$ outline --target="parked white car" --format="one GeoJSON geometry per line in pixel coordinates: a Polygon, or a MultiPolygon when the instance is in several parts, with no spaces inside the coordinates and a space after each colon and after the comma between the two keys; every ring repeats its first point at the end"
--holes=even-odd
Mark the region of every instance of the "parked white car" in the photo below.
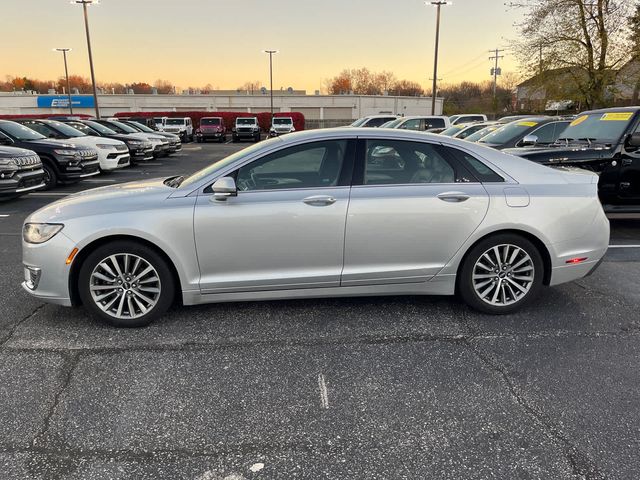
{"type": "Polygon", "coordinates": [[[482,114],[460,114],[454,115],[449,117],[452,126],[453,125],[476,122],[485,122],[488,120],[486,115],[482,114]]]}
{"type": "Polygon", "coordinates": [[[274,137],[285,134],[291,133],[295,131],[295,129],[292,117],[274,117],[270,128],[269,135],[270,137],[274,137]]]}
{"type": "Polygon", "coordinates": [[[69,139],[75,144],[93,148],[97,151],[101,171],[108,171],[123,168],[130,165],[130,155],[128,146],[121,141],[108,138],[91,136],[65,123],[57,121],[41,119],[23,119],[17,122],[49,138],[58,139],[69,139]]]}
{"type": "Polygon", "coordinates": [[[194,141],[194,131],[192,121],[190,117],[183,117],[179,118],[165,118],[164,123],[163,131],[168,133],[172,133],[180,136],[183,142],[190,141],[194,141]]]}
{"type": "Polygon", "coordinates": [[[419,131],[425,131],[437,128],[449,128],[451,125],[449,117],[443,116],[430,116],[411,116],[401,117],[386,123],[381,126],[381,128],[389,128],[419,131]]]}

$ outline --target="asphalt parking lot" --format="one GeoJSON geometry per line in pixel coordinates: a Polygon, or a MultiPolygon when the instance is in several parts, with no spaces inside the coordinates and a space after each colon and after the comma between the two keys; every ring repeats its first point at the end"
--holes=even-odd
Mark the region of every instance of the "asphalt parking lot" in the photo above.
{"type": "Polygon", "coordinates": [[[544,291],[535,306],[508,317],[478,315],[451,297],[400,297],[281,301],[210,305],[175,309],[150,328],[118,331],[88,319],[83,310],[41,304],[21,291],[20,226],[28,213],[73,191],[132,180],[192,172],[244,146],[191,143],[176,157],[161,159],[70,186],[0,204],[0,252],[2,304],[0,319],[0,479],[166,479],[223,480],[288,478],[524,479],[637,478],[640,470],[640,218],[612,219],[612,246],[599,270],[590,278],[544,291]]]}

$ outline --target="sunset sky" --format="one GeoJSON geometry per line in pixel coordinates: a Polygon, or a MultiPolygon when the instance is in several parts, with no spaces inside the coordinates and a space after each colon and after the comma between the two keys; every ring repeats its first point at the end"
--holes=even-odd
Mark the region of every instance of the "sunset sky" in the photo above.
{"type": "MultiPolygon", "coordinates": [[[[344,68],[367,67],[372,70],[390,70],[398,77],[416,81],[426,87],[432,74],[436,8],[425,5],[423,0],[276,0],[101,0],[100,5],[89,8],[93,50],[97,80],[122,82],[168,80],[181,87],[211,85],[224,89],[234,89],[247,81],[268,82],[268,56],[260,52],[269,47],[281,50],[274,60],[274,88],[320,89],[324,80],[336,75],[344,68]]],[[[69,62],[70,73],[89,77],[89,72],[81,5],[70,5],[69,0],[2,0],[2,31],[4,40],[0,45],[0,75],[16,75],[53,80],[64,73],[61,56],[51,51],[55,47],[72,47],[69,62]]],[[[453,5],[442,8],[439,76],[445,83],[489,79],[489,49],[508,46],[515,35],[513,24],[518,18],[519,11],[508,10],[504,0],[454,0],[453,5]]],[[[504,72],[515,71],[518,65],[508,51],[501,65],[504,72]]]]}

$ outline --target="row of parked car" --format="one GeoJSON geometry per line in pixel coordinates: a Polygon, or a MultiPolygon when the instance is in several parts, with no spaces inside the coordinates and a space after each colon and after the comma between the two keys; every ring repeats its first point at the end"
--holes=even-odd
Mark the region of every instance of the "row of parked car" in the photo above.
{"type": "Polygon", "coordinates": [[[484,115],[424,116],[399,117],[386,115],[376,115],[362,118],[350,125],[355,127],[372,126],[384,128],[405,129],[436,133],[480,144],[542,164],[563,168],[579,167],[598,173],[600,198],[607,211],[640,213],[640,106],[591,110],[572,116],[508,116],[495,121],[488,121],[484,115]]]}
{"type": "Polygon", "coordinates": [[[75,116],[43,119],[23,118],[12,120],[0,120],[0,197],[5,199],[16,197],[37,189],[49,190],[59,184],[74,183],[101,173],[127,167],[133,163],[142,162],[176,153],[182,149],[181,139],[176,135],[166,132],[156,131],[141,123],[125,119],[82,119],[75,116]]]}
{"type": "MultiPolygon", "coordinates": [[[[261,131],[257,117],[238,117],[232,126],[227,126],[223,117],[212,116],[201,118],[199,128],[194,128],[191,118],[187,117],[176,118],[172,117],[153,117],[149,119],[139,118],[134,119],[140,123],[148,122],[159,131],[167,132],[179,135],[183,142],[191,141],[204,142],[211,140],[222,143],[227,141],[230,132],[234,143],[243,140],[251,140],[257,143],[261,138],[261,131]]],[[[293,117],[274,117],[268,133],[269,138],[295,132],[293,117]]]]}

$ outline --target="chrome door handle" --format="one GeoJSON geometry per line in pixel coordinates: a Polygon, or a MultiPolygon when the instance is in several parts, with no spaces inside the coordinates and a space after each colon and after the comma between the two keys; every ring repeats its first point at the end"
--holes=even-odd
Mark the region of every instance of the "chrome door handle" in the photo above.
{"type": "Polygon", "coordinates": [[[303,199],[303,202],[311,206],[325,206],[330,205],[336,202],[336,200],[334,197],[322,195],[318,195],[316,196],[311,196],[303,199]]]}
{"type": "Polygon", "coordinates": [[[469,199],[470,196],[462,192],[453,191],[451,192],[444,192],[437,195],[437,198],[443,201],[452,203],[456,203],[463,202],[469,199]]]}

